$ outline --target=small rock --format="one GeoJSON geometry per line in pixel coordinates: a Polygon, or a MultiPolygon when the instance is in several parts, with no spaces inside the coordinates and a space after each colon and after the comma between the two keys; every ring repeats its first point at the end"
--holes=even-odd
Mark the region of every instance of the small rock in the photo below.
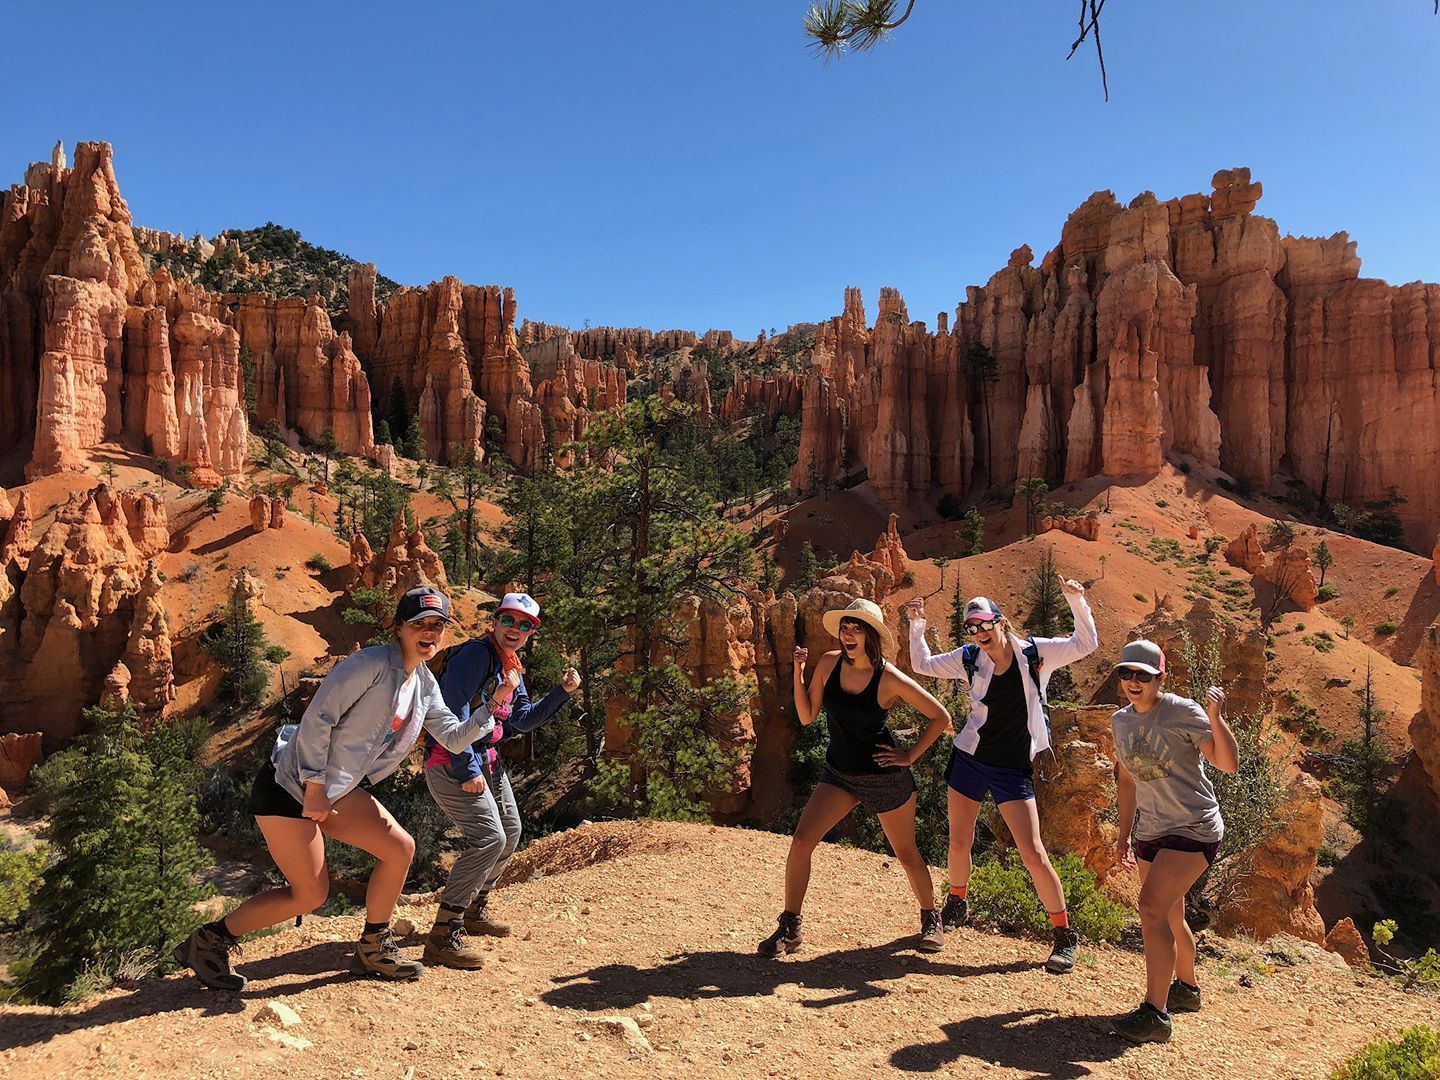
{"type": "Polygon", "coordinates": [[[413,1041],[407,1041],[404,1045],[403,1049],[406,1051],[418,1051],[418,1044],[413,1041]]]}
{"type": "Polygon", "coordinates": [[[643,1053],[653,1052],[653,1048],[640,1029],[639,1025],[630,1017],[610,1015],[606,1016],[581,1018],[581,1023],[619,1035],[632,1050],[643,1053]]]}
{"type": "Polygon", "coordinates": [[[255,1015],[254,1021],[258,1023],[272,1023],[286,1029],[298,1026],[302,1021],[297,1012],[283,1002],[271,1001],[262,1006],[255,1015]]]}
{"type": "Polygon", "coordinates": [[[409,918],[402,917],[394,920],[392,924],[392,930],[395,935],[399,937],[407,937],[416,932],[416,924],[409,918]]]}

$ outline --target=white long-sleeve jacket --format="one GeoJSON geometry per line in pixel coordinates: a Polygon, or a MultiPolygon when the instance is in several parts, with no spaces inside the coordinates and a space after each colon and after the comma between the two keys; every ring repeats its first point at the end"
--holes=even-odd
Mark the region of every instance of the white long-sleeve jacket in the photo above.
{"type": "MultiPolygon", "coordinates": [[[[1075,631],[1069,638],[1033,638],[1042,662],[1039,675],[1042,690],[1047,686],[1052,671],[1080,660],[1098,647],[1099,639],[1093,616],[1084,595],[1070,596],[1065,596],[1074,617],[1075,631]]],[[[978,655],[974,678],[969,687],[970,709],[967,721],[954,740],[955,747],[972,755],[979,745],[980,731],[987,719],[988,710],[984,700],[994,669],[994,662],[982,649],[978,655]]],[[[960,648],[933,657],[924,636],[926,620],[920,619],[910,622],[910,658],[915,674],[963,680],[967,677],[960,648]]],[[[1040,695],[1026,670],[1022,675],[1032,759],[1051,746],[1040,695]]],[[[1011,633],[1011,642],[1016,654],[1015,662],[1023,665],[1026,640],[1011,633]]]]}

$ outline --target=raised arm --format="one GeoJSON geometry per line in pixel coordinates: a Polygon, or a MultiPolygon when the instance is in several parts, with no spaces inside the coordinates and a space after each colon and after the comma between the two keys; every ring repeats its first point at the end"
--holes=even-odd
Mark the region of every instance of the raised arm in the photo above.
{"type": "Polygon", "coordinates": [[[1067,638],[1036,638],[1036,644],[1044,660],[1055,667],[1064,666],[1075,662],[1095,651],[1099,644],[1098,633],[1092,612],[1086,599],[1084,586],[1077,581],[1058,576],[1062,592],[1071,610],[1074,623],[1074,632],[1067,638]]]}
{"type": "Polygon", "coordinates": [[[890,682],[890,687],[899,699],[911,705],[929,721],[916,743],[908,749],[881,747],[874,755],[876,762],[883,766],[901,765],[910,767],[923,756],[944,730],[950,727],[951,719],[949,712],[940,702],[911,678],[892,666],[887,666],[881,689],[882,697],[886,688],[883,682],[890,682]]]}
{"type": "Polygon", "coordinates": [[[925,637],[926,624],[923,598],[916,597],[905,606],[909,617],[910,653],[911,666],[916,674],[940,678],[968,680],[962,657],[962,647],[939,655],[932,655],[925,637]]]}
{"type": "Polygon", "coordinates": [[[804,671],[808,653],[808,649],[796,647],[793,656],[793,689],[796,712],[802,726],[809,725],[818,717],[821,708],[825,682],[838,657],[838,652],[826,653],[818,663],[808,691],[804,679],[804,671]]]}
{"type": "Polygon", "coordinates": [[[1214,767],[1223,772],[1233,774],[1238,770],[1239,759],[1238,744],[1232,731],[1222,715],[1225,693],[1220,686],[1211,686],[1206,693],[1205,710],[1210,723],[1211,737],[1199,742],[1199,750],[1214,767]]]}

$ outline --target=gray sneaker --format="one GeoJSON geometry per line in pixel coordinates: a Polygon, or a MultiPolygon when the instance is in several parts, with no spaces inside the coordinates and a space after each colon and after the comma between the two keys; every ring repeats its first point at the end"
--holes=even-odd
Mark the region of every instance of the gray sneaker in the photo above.
{"type": "Polygon", "coordinates": [[[1171,1012],[1199,1012],[1202,1006],[1201,993],[1198,986],[1190,986],[1175,978],[1170,987],[1167,996],[1167,1010],[1171,1012]]]}
{"type": "Polygon", "coordinates": [[[942,951],[944,944],[944,930],[940,913],[933,909],[922,909],[920,913],[920,932],[917,947],[920,952],[934,953],[942,951]]]}
{"type": "Polygon", "coordinates": [[[1044,968],[1052,974],[1066,974],[1072,972],[1076,959],[1079,940],[1078,934],[1070,927],[1053,927],[1053,948],[1044,968]]]}
{"type": "Polygon", "coordinates": [[[1132,1012],[1116,1019],[1112,1024],[1113,1032],[1134,1043],[1154,1042],[1159,1043],[1169,1042],[1172,1031],[1172,1026],[1169,1017],[1161,1013],[1146,1001],[1132,1012]]]}

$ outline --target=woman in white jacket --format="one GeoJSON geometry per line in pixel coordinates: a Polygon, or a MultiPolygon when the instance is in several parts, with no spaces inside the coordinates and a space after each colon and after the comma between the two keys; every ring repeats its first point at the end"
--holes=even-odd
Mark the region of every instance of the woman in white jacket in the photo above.
{"type": "Polygon", "coordinates": [[[982,596],[966,603],[962,620],[971,643],[934,657],[925,640],[924,606],[921,597],[909,602],[911,664],[916,675],[967,680],[971,705],[967,722],[956,737],[947,776],[950,893],[941,913],[945,928],[956,929],[968,919],[967,894],[976,819],[985,795],[992,794],[1053,925],[1054,946],[1045,969],[1060,975],[1073,970],[1078,937],[1069,925],[1063,889],[1043,847],[1032,779],[1034,758],[1051,747],[1044,690],[1054,669],[1077,661],[1098,648],[1098,634],[1081,584],[1061,577],[1060,586],[1074,617],[1075,631],[1069,638],[1018,638],[994,601],[982,596]]]}

